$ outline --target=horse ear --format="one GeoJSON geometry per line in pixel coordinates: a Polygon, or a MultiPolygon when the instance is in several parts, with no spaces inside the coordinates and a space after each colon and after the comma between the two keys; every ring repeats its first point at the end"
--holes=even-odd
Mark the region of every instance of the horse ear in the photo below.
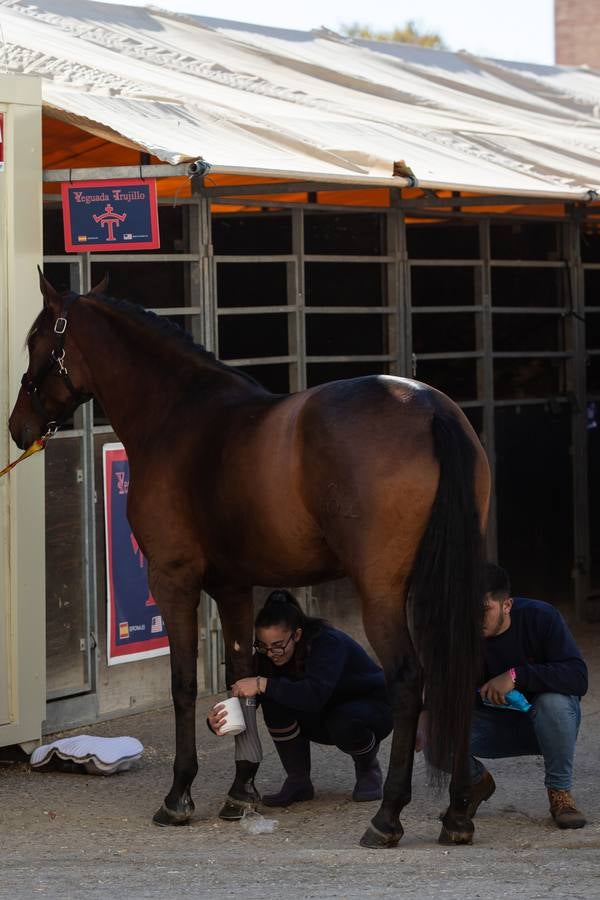
{"type": "Polygon", "coordinates": [[[62,301],[59,294],[45,277],[39,266],[38,267],[40,289],[43,295],[44,308],[48,308],[58,314],[61,308],[62,301]]]}
{"type": "Polygon", "coordinates": [[[100,295],[105,295],[108,287],[109,281],[109,274],[107,271],[100,282],[90,290],[89,294],[100,295]]]}

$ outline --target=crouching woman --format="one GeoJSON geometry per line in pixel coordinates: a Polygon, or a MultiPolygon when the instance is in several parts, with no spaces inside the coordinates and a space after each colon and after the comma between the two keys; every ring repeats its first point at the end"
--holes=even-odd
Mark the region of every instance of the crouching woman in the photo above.
{"type": "MultiPolygon", "coordinates": [[[[357,802],[382,799],[382,775],[377,756],[380,743],[392,730],[392,712],[388,701],[383,671],[351,637],[321,619],[306,616],[297,601],[288,591],[278,590],[270,594],[255,620],[256,676],[241,679],[232,685],[232,693],[240,698],[255,697],[263,710],[264,719],[287,776],[278,793],[263,795],[264,805],[284,807],[296,802],[313,799],[314,791],[310,776],[311,765],[310,742],[335,746],[353,759],[356,777],[352,798],[357,802]]],[[[223,707],[217,703],[208,714],[209,725],[216,734],[225,718],[223,707]]]]}

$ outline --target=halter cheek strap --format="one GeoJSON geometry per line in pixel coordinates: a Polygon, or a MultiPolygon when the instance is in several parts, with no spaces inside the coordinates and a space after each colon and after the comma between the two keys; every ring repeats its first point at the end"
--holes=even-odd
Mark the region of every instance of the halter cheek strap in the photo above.
{"type": "Polygon", "coordinates": [[[65,350],[64,346],[67,323],[67,312],[72,303],[76,300],[78,295],[73,293],[68,296],[63,307],[62,315],[57,318],[54,324],[54,332],[57,336],[57,343],[50,353],[50,358],[33,378],[29,378],[26,372],[22,377],[21,384],[28,395],[35,410],[45,422],[45,426],[49,435],[55,432],[59,426],[68,418],[68,414],[58,418],[52,418],[45,408],[39,393],[39,389],[49,374],[58,366],[57,376],[62,377],[77,406],[90,399],[91,395],[85,394],[75,388],[70,377],[65,364],[65,350]]]}

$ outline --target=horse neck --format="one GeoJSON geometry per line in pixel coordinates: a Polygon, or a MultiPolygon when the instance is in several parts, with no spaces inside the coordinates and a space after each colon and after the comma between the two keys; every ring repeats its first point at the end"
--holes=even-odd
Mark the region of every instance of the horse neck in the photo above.
{"type": "Polygon", "coordinates": [[[179,342],[176,337],[153,326],[151,322],[136,319],[102,301],[85,298],[71,313],[72,335],[86,370],[84,389],[98,400],[105,412],[113,429],[125,446],[130,457],[138,446],[143,447],[155,432],[164,427],[174,408],[185,403],[185,397],[193,396],[194,408],[199,410],[203,403],[208,407],[225,394],[232,400],[257,393],[263,394],[264,390],[221,364],[210,353],[195,352],[192,347],[179,342]]]}

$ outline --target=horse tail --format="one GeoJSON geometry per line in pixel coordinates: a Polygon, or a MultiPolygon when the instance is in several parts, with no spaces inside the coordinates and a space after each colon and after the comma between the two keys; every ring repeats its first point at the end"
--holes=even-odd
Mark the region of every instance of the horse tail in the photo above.
{"type": "Polygon", "coordinates": [[[409,597],[411,629],[424,674],[425,705],[428,711],[427,755],[429,764],[437,770],[435,779],[440,783],[449,769],[453,752],[466,752],[477,682],[481,674],[483,609],[483,575],[484,553],[481,518],[476,502],[475,485],[476,449],[472,438],[458,417],[438,408],[434,412],[432,423],[434,450],[440,467],[439,484],[428,524],[419,546],[410,578],[409,597]]]}

